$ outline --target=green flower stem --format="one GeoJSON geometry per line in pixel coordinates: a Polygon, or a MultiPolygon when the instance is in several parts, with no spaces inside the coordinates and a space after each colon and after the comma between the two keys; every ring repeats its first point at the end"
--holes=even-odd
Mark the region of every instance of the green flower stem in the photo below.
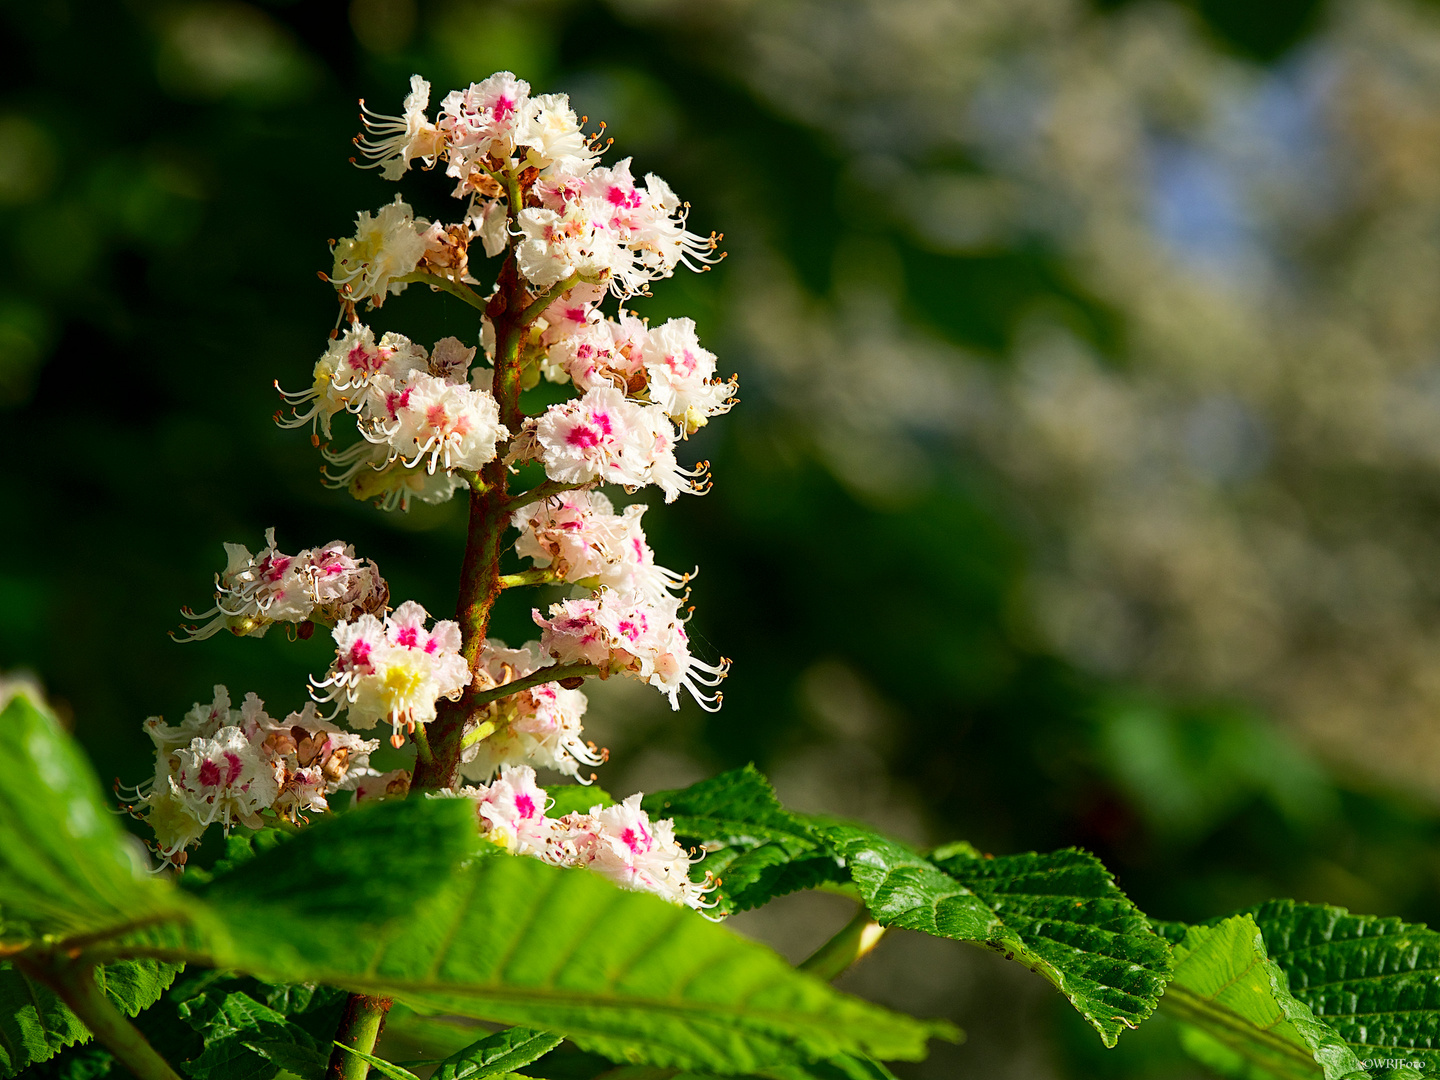
{"type": "Polygon", "coordinates": [[[522,327],[527,327],[535,321],[554,301],[583,280],[582,275],[576,272],[554,285],[523,309],[519,318],[519,322],[522,327]]]}
{"type": "Polygon", "coordinates": [[[584,487],[584,484],[569,483],[551,480],[547,480],[534,487],[510,498],[509,502],[514,505],[522,506],[584,487]]]}
{"type": "Polygon", "coordinates": [[[433,755],[430,749],[427,735],[423,724],[418,724],[413,734],[417,750],[417,760],[422,761],[433,760],[433,755]]]}
{"type": "Polygon", "coordinates": [[[550,665],[522,678],[514,680],[489,690],[478,693],[474,696],[475,703],[481,706],[538,685],[569,679],[582,678],[599,674],[599,669],[596,665],[584,664],[571,664],[567,665],[550,665]]]}
{"type": "Polygon", "coordinates": [[[518,215],[524,207],[523,198],[517,176],[513,169],[506,168],[503,177],[506,188],[509,216],[510,220],[518,227],[518,215]]]}
{"type": "Polygon", "coordinates": [[[41,966],[25,963],[26,971],[49,984],[90,1030],[138,1080],[181,1080],[177,1073],[154,1049],[139,1030],[120,1012],[99,987],[92,965],[56,960],[51,965],[41,966]]]}
{"type": "Polygon", "coordinates": [[[862,905],[852,920],[811,956],[797,967],[827,982],[835,979],[872,950],[884,935],[885,929],[872,918],[866,907],[862,905]]]}
{"type": "Polygon", "coordinates": [[[462,740],[462,750],[480,742],[492,735],[499,728],[493,720],[486,720],[464,736],[462,740]]]}
{"type": "Polygon", "coordinates": [[[393,279],[397,282],[423,284],[447,293],[458,298],[478,310],[485,311],[487,301],[468,286],[437,275],[418,271],[393,279]]]}
{"type": "Polygon", "coordinates": [[[501,576],[499,580],[502,589],[550,583],[558,580],[552,571],[547,568],[536,568],[525,571],[501,576]]]}
{"type": "Polygon", "coordinates": [[[358,994],[351,994],[336,1039],[337,1045],[331,1053],[325,1080],[365,1080],[371,1065],[364,1058],[344,1051],[341,1046],[352,1048],[362,1054],[372,1055],[392,1003],[392,999],[358,994]]]}

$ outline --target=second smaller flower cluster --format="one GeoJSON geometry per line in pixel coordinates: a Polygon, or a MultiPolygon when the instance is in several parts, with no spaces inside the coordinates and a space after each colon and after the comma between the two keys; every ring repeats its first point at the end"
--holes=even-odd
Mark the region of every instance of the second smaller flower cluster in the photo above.
{"type": "Polygon", "coordinates": [[[152,716],[143,725],[157,748],[154,778],[135,787],[129,811],[152,827],[158,852],[171,865],[184,865],[187,849],[197,843],[210,825],[218,823],[228,831],[235,824],[257,829],[268,823],[262,815],[294,821],[307,812],[326,812],[329,796],[378,777],[367,765],[379,743],[343,730],[318,716],[314,702],[278,721],[269,716],[261,699],[249,693],[239,709],[231,708],[227,688],[217,684],[211,704],[197,703],[177,726],[152,716]]]}
{"type": "Polygon", "coordinates": [[[690,877],[695,858],[675,840],[671,819],[651,820],[640,804],[642,796],[636,793],[622,803],[592,806],[588,812],[576,812],[553,818],[546,815],[550,800],[545,790],[537,785],[533,768],[524,765],[504,768],[491,784],[457,789],[453,795],[475,800],[483,834],[513,853],[529,855],[554,865],[584,867],[629,890],[654,893],[671,902],[699,909],[714,905],[704,899],[716,886],[708,871],[701,882],[690,877]]]}
{"type": "Polygon", "coordinates": [[[265,534],[265,546],[256,555],[240,544],[224,543],[228,565],[216,578],[215,606],[198,615],[186,609],[182,612],[187,618],[210,619],[202,626],[184,628],[185,640],[206,639],[226,628],[238,636],[263,636],[273,622],[332,624],[386,611],[390,590],[372,560],[356,558],[353,548],[338,539],[317,549],[305,549],[292,556],[279,552],[272,527],[265,534]]]}
{"type": "Polygon", "coordinates": [[[362,441],[338,452],[325,447],[325,458],[340,471],[328,477],[334,486],[347,486],[357,498],[377,500],[385,509],[405,508],[413,497],[431,503],[448,499],[465,481],[456,471],[476,471],[495,459],[498,443],[510,437],[489,388],[489,368],[470,369],[477,351],[450,337],[437,342],[431,352],[400,334],[386,333],[377,342],[371,328],[356,322],[335,338],[315,366],[311,388],[283,395],[298,411],[281,426],[295,427],[307,424],[330,438],[334,417],[344,411],[355,415],[362,441]]]}

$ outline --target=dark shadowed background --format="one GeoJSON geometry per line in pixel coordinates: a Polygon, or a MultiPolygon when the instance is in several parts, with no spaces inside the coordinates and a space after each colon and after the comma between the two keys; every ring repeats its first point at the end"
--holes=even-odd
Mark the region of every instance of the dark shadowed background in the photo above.
{"type": "MultiPolygon", "coordinates": [[[[325,241],[394,196],[391,184],[347,164],[359,98],[396,112],[413,71],[445,90],[509,67],[542,91],[558,90],[695,206],[692,228],[724,231],[729,258],[713,273],[668,280],[636,307],[652,319],[691,314],[726,372],[740,372],[742,405],[689,444],[714,465],[714,492],[646,515],[661,563],[700,570],[692,632],[702,655],[736,661],[716,716],[629,685],[595,687],[587,733],[613,750],[600,782],[615,794],[674,786],[753,759],[795,807],[860,817],[922,844],[963,837],[994,853],[1081,844],[1102,856],[1143,909],[1160,918],[1198,919],[1279,894],[1440,921],[1440,6],[1396,0],[1086,4],[1078,0],[745,0],[222,2],[7,1],[0,6],[0,423],[6,449],[0,469],[0,667],[37,671],[105,775],[137,780],[151,769],[143,717],[177,717],[219,681],[288,712],[327,663],[325,638],[171,642],[181,604],[206,605],[226,539],[256,547],[272,524],[285,551],[343,538],[380,563],[396,597],[450,612],[464,535],[461,503],[388,516],[323,487],[308,439],[274,426],[275,390],[304,385],[335,316],[325,241]]],[[[1047,984],[974,948],[896,934],[844,984],[902,1008],[954,1017],[971,1035],[905,1077],[1170,1077],[1193,1075],[1162,1020],[1106,1050],[1047,984]]],[[[848,915],[825,897],[785,901],[735,923],[799,958],[848,915]]],[[[424,341],[478,333],[472,311],[408,291],[372,321],[424,341]]],[[[403,188],[421,215],[452,215],[443,177],[411,174],[403,188]]],[[[495,629],[517,645],[529,635],[525,602],[510,600],[495,629]]]]}

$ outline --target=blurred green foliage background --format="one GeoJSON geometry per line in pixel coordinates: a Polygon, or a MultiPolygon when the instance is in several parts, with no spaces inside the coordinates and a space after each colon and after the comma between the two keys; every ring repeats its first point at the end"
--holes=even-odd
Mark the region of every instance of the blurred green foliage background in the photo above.
{"type": "MultiPolygon", "coordinates": [[[[614,793],[674,786],[754,759],[796,807],[860,817],[921,843],[964,837],[996,853],[1079,844],[1100,854],[1143,909],[1160,918],[1199,919],[1279,894],[1440,922],[1440,7],[1390,0],[1165,5],[1047,0],[301,0],[7,1],[0,8],[0,413],[5,528],[0,531],[0,668],[33,668],[60,702],[104,774],[134,780],[150,771],[142,718],[179,715],[218,681],[291,710],[327,662],[324,638],[170,642],[182,603],[204,608],[226,539],[255,546],[271,524],[286,551],[342,537],[379,562],[397,596],[449,612],[464,534],[461,503],[388,516],[320,486],[309,441],[273,426],[274,382],[303,385],[335,316],[325,242],[394,194],[381,179],[347,165],[358,97],[395,112],[413,70],[445,91],[505,67],[573,103],[695,206],[692,227],[725,231],[730,256],[714,273],[666,281],[638,308],[653,320],[685,313],[741,383],[743,405],[689,444],[714,464],[714,492],[646,516],[662,564],[700,567],[693,631],[702,653],[736,660],[717,716],[626,686],[597,687],[587,731],[614,752],[600,779],[614,793]]],[[[905,1076],[1132,1077],[1192,1075],[1161,1021],[1105,1052],[1046,985],[975,950],[898,935],[845,984],[898,1006],[957,1018],[971,1036],[905,1076]]],[[[824,899],[783,904],[736,924],[800,956],[844,916],[824,899]]],[[[421,340],[478,333],[470,311],[408,291],[373,321],[421,340]]],[[[404,189],[422,215],[450,213],[441,177],[418,175],[404,189]]],[[[495,629],[516,644],[528,637],[524,602],[510,602],[495,629]]]]}

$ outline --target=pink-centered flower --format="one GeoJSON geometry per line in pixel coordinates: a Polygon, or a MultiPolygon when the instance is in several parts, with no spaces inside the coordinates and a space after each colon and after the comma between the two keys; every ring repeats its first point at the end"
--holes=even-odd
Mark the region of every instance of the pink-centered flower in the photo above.
{"type": "Polygon", "coordinates": [[[337,702],[346,711],[350,726],[367,730],[383,720],[392,723],[392,743],[401,745],[401,727],[411,730],[434,719],[439,698],[457,699],[471,680],[471,672],[460,653],[461,639],[459,624],[448,620],[437,621],[432,629],[426,629],[428,614],[420,604],[408,601],[382,620],[367,614],[352,622],[341,622],[335,629],[336,656],[325,678],[312,681],[317,700],[337,702]]]}

